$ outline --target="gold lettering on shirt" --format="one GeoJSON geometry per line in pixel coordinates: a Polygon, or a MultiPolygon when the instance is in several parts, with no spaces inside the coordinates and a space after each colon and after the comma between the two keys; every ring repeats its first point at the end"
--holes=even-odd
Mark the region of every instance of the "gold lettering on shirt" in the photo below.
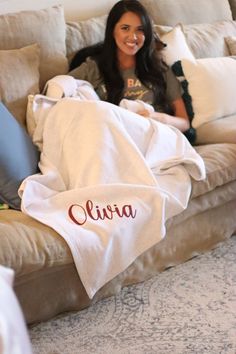
{"type": "Polygon", "coordinates": [[[131,98],[133,98],[142,100],[144,96],[148,91],[146,90],[141,90],[137,91],[131,91],[131,92],[129,91],[125,92],[124,97],[129,98],[133,97],[131,98]]]}
{"type": "Polygon", "coordinates": [[[136,87],[140,87],[142,86],[140,81],[138,79],[134,79],[130,78],[131,79],[127,79],[127,87],[130,88],[136,87]]]}

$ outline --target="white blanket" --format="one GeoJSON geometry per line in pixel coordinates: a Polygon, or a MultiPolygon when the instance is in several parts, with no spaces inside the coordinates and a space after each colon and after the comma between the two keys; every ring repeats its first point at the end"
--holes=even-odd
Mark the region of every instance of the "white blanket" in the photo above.
{"type": "Polygon", "coordinates": [[[25,321],[20,305],[16,296],[13,289],[14,273],[12,269],[4,267],[0,264],[0,354],[32,354],[31,345],[25,321]]]}
{"type": "Polygon", "coordinates": [[[139,255],[158,242],[165,236],[165,221],[184,210],[187,206],[191,190],[191,176],[198,180],[205,178],[205,170],[203,161],[183,135],[176,129],[143,117],[119,107],[102,101],[83,101],[72,98],[63,98],[56,103],[46,115],[42,132],[42,149],[40,167],[42,173],[28,177],[23,183],[20,189],[22,200],[22,211],[56,230],[66,241],[70,248],[81,280],[90,298],[107,282],[126,269],[139,255]]]}

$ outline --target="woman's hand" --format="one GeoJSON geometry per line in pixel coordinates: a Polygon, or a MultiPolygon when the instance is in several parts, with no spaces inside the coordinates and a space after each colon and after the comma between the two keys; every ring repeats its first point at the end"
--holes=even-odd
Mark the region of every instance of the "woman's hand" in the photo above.
{"type": "Polygon", "coordinates": [[[150,118],[154,118],[153,119],[165,124],[167,124],[173,126],[178,129],[182,132],[184,132],[190,128],[190,123],[188,118],[183,117],[178,117],[170,115],[163,113],[155,112],[150,115],[150,118]]]}
{"type": "Polygon", "coordinates": [[[148,117],[158,121],[164,124],[167,124],[175,127],[181,131],[181,132],[185,132],[186,131],[190,128],[190,124],[189,120],[182,98],[180,98],[173,102],[173,105],[175,109],[175,112],[176,116],[173,116],[165,113],[159,112],[150,112],[147,110],[143,110],[136,112],[140,115],[144,117],[148,117]]]}
{"type": "Polygon", "coordinates": [[[150,114],[150,118],[152,118],[164,124],[172,124],[170,123],[171,119],[171,116],[165,113],[158,112],[154,112],[150,114]]]}
{"type": "Polygon", "coordinates": [[[147,110],[143,109],[145,110],[138,111],[137,113],[142,116],[145,117],[153,118],[154,119],[160,122],[167,124],[169,124],[168,121],[168,115],[164,113],[156,112],[151,112],[147,110]]]}
{"type": "Polygon", "coordinates": [[[146,109],[139,111],[136,113],[144,117],[150,117],[150,112],[146,109]]]}

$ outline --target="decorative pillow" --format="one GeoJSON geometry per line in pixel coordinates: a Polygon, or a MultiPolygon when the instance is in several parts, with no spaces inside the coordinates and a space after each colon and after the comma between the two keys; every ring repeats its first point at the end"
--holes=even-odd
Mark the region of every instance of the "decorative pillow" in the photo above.
{"type": "Polygon", "coordinates": [[[26,117],[27,97],[29,93],[35,94],[39,92],[39,62],[40,52],[38,44],[34,44],[20,49],[6,50],[0,50],[0,99],[23,126],[25,123],[26,117]]]}
{"type": "Polygon", "coordinates": [[[194,57],[186,42],[185,36],[184,35],[179,25],[175,27],[170,31],[160,36],[160,39],[167,45],[163,50],[164,59],[169,66],[172,66],[175,62],[184,58],[192,59],[193,61],[194,57]]]}
{"type": "MultiPolygon", "coordinates": [[[[228,47],[226,43],[225,37],[236,36],[236,21],[229,20],[225,21],[217,21],[213,23],[194,24],[188,25],[179,24],[186,38],[185,39],[188,46],[195,58],[199,59],[200,58],[219,57],[232,55],[229,44],[228,47]]],[[[158,35],[161,37],[174,29],[170,26],[157,25],[153,25],[158,35]]]]}
{"type": "Polygon", "coordinates": [[[70,62],[76,52],[84,47],[92,45],[104,40],[105,30],[107,15],[102,16],[94,17],[87,20],[75,22],[67,22],[66,31],[66,38],[67,56],[70,62]]]}
{"type": "Polygon", "coordinates": [[[11,208],[20,209],[20,199],[17,192],[22,180],[28,176],[37,172],[38,170],[38,166],[39,154],[37,149],[33,144],[25,129],[22,127],[1,102],[0,103],[0,147],[1,145],[0,154],[0,202],[7,203],[11,208]]]}
{"type": "MultiPolygon", "coordinates": [[[[236,60],[229,57],[224,57],[222,58],[208,58],[192,60],[186,59],[181,59],[181,69],[185,79],[182,80],[182,84],[185,91],[185,98],[192,106],[192,114],[193,118],[192,125],[195,129],[207,122],[231,115],[236,113],[235,86],[236,76],[236,60]]],[[[176,63],[173,68],[175,70],[176,63]]]]}
{"type": "MultiPolygon", "coordinates": [[[[161,25],[154,24],[154,26],[153,24],[154,29],[158,35],[159,37],[163,36],[163,35],[168,33],[168,32],[172,31],[174,27],[173,26],[161,25]]],[[[180,22],[177,26],[181,26],[180,22]]]]}
{"type": "Polygon", "coordinates": [[[190,25],[182,25],[182,29],[189,47],[193,54],[197,59],[202,58],[218,57],[229,56],[230,52],[225,42],[224,37],[231,36],[236,36],[236,21],[232,21],[218,21],[213,23],[209,23],[190,25]]]}
{"type": "Polygon", "coordinates": [[[144,5],[152,16],[155,23],[161,25],[166,25],[175,26],[178,22],[182,22],[186,24],[201,23],[208,23],[220,20],[232,20],[232,15],[228,0],[198,0],[196,3],[196,0],[158,0],[160,1],[152,0],[141,0],[140,2],[144,5]]]}
{"type": "Polygon", "coordinates": [[[40,86],[42,89],[47,80],[59,74],[65,74],[68,70],[68,62],[66,56],[66,47],[65,43],[66,27],[63,8],[60,6],[55,6],[47,9],[30,11],[23,11],[15,13],[4,14],[0,16],[0,50],[18,49],[25,46],[35,43],[39,43],[41,52],[40,71],[40,86]]]}
{"type": "Polygon", "coordinates": [[[231,36],[225,37],[225,40],[229,49],[230,54],[235,56],[236,54],[236,34],[235,36],[231,36]]]}

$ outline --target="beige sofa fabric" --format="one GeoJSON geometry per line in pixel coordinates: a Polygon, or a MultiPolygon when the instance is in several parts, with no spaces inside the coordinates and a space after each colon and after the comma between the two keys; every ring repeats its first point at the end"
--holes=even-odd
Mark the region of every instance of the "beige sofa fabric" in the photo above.
{"type": "Polygon", "coordinates": [[[40,50],[38,44],[34,44],[20,49],[6,50],[0,50],[0,99],[6,106],[16,119],[23,125],[25,125],[27,98],[29,93],[35,94],[39,92],[39,72],[40,50]]]}
{"type": "Polygon", "coordinates": [[[196,143],[199,144],[223,143],[227,142],[236,144],[236,116],[234,113],[234,115],[211,121],[202,125],[198,128],[197,129],[197,139],[196,143]]]}
{"type": "Polygon", "coordinates": [[[153,19],[156,24],[163,25],[168,25],[173,26],[180,22],[185,24],[204,23],[208,23],[220,20],[232,20],[232,15],[228,0],[199,0],[195,2],[191,0],[157,0],[141,0],[141,3],[147,8],[153,19]]]}
{"type": "Polygon", "coordinates": [[[236,21],[229,21],[219,21],[212,23],[199,24],[191,25],[183,25],[182,29],[186,37],[187,42],[191,50],[196,58],[200,58],[219,57],[231,55],[229,49],[225,41],[224,37],[231,36],[236,36],[236,21]]]}
{"type": "Polygon", "coordinates": [[[46,81],[57,74],[65,74],[68,68],[68,64],[66,56],[66,52],[65,37],[66,27],[63,8],[60,6],[55,6],[47,9],[30,11],[23,11],[15,13],[0,15],[0,49],[17,49],[37,42],[40,46],[41,57],[40,64],[40,83],[42,88],[46,81]]]}
{"type": "Polygon", "coordinates": [[[107,15],[102,16],[94,17],[87,20],[74,22],[67,22],[66,29],[66,40],[67,56],[70,61],[76,52],[84,47],[98,43],[104,39],[105,30],[107,15]]]}

